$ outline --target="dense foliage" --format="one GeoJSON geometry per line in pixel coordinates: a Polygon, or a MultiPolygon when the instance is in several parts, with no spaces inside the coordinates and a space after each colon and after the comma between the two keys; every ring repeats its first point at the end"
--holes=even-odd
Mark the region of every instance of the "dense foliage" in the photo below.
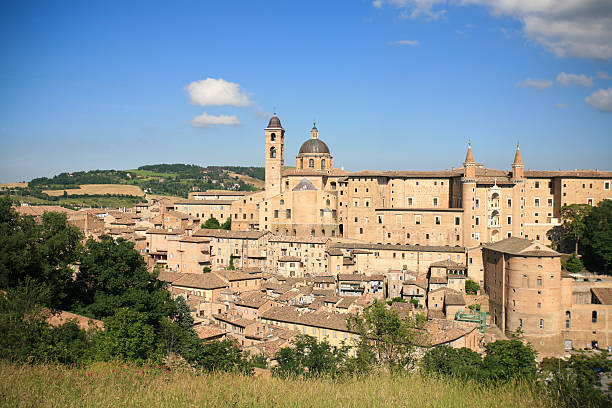
{"type": "Polygon", "coordinates": [[[0,326],[0,358],[16,361],[41,362],[54,361],[64,363],[114,359],[137,361],[151,360],[162,361],[169,356],[174,356],[191,365],[207,370],[249,369],[248,359],[234,342],[203,343],[193,329],[193,321],[186,303],[181,297],[176,301],[171,299],[164,283],[148,272],[142,258],[129,241],[103,236],[97,241],[92,239],[83,244],[80,231],[67,223],[65,214],[45,212],[39,224],[30,217],[17,215],[7,198],[0,198],[0,326]],[[74,321],[54,327],[48,323],[48,318],[58,310],[66,310],[104,321],[104,330],[83,331],[74,321]]]}

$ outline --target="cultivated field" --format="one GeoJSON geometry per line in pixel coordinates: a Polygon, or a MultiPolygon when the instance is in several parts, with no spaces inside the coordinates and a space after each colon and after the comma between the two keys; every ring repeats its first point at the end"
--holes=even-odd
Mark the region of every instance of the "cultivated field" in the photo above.
{"type": "Polygon", "coordinates": [[[86,194],[93,195],[116,194],[138,196],[144,196],[144,193],[140,187],[134,185],[112,184],[86,184],[78,187],[80,188],[61,190],[44,190],[42,191],[50,196],[62,196],[65,190],[68,195],[82,195],[86,194]]]}
{"type": "Polygon", "coordinates": [[[417,374],[401,376],[392,376],[383,373],[358,379],[335,380],[327,379],[284,379],[264,377],[253,378],[227,373],[203,374],[181,371],[172,372],[162,368],[100,363],[87,368],[70,369],[56,366],[21,366],[0,362],[0,406],[23,407],[306,407],[503,407],[553,408],[558,404],[525,385],[503,384],[496,386],[485,386],[474,383],[423,377],[417,374]]]}
{"type": "Polygon", "coordinates": [[[264,189],[265,185],[265,181],[263,180],[258,179],[245,175],[229,172],[229,175],[233,178],[237,177],[242,181],[249,184],[253,185],[255,188],[260,189],[264,189]]]}
{"type": "Polygon", "coordinates": [[[0,189],[7,188],[24,188],[28,187],[28,183],[26,182],[17,182],[13,183],[0,183],[0,189]]]}

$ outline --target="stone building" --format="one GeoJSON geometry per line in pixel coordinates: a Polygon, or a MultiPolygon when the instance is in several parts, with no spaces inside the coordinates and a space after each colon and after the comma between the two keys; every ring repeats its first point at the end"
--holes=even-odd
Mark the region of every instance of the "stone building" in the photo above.
{"type": "Polygon", "coordinates": [[[539,242],[513,237],[483,246],[484,278],[484,290],[489,296],[489,307],[494,323],[508,335],[520,328],[526,340],[530,342],[542,357],[561,355],[565,352],[573,349],[612,348],[612,281],[597,276],[586,279],[577,279],[561,271],[560,254],[539,242]]]}

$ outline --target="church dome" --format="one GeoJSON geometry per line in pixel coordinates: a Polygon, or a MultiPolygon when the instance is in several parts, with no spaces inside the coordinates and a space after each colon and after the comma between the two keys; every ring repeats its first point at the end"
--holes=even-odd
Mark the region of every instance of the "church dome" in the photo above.
{"type": "Polygon", "coordinates": [[[280,120],[277,116],[273,116],[269,121],[267,128],[282,128],[282,126],[280,120]]]}
{"type": "Polygon", "coordinates": [[[299,151],[299,154],[306,154],[310,153],[319,154],[330,154],[329,148],[324,142],[319,139],[310,139],[303,143],[299,151]]]}

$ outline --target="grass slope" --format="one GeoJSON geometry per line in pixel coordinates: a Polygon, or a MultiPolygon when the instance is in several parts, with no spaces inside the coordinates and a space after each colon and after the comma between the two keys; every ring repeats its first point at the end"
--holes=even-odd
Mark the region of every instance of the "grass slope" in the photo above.
{"type": "Polygon", "coordinates": [[[41,407],[283,407],[525,407],[533,408],[544,407],[552,408],[556,404],[525,385],[503,384],[496,387],[487,387],[473,383],[422,377],[417,374],[393,377],[387,374],[371,375],[363,378],[338,381],[327,379],[304,379],[254,378],[225,373],[211,374],[199,374],[181,371],[174,372],[159,368],[146,368],[107,363],[99,363],[86,368],[68,368],[53,366],[21,366],[0,362],[0,406],[41,407]]]}

